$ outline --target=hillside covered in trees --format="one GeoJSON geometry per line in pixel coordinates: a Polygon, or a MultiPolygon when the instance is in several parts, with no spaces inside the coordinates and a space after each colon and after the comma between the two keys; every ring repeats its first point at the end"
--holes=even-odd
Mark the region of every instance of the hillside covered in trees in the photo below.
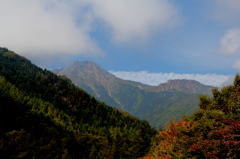
{"type": "Polygon", "coordinates": [[[196,81],[192,80],[170,80],[166,83],[160,84],[157,86],[152,86],[128,80],[124,80],[116,77],[112,74],[102,68],[97,64],[93,62],[89,61],[85,61],[81,62],[76,62],[66,68],[51,70],[58,75],[65,75],[78,87],[82,88],[97,99],[104,102],[108,105],[126,111],[135,116],[141,119],[147,120],[152,127],[160,128],[163,129],[165,125],[169,123],[169,119],[176,118],[176,120],[180,120],[183,115],[190,115],[198,109],[199,95],[204,94],[211,95],[211,90],[213,87],[204,85],[196,81]]]}
{"type": "Polygon", "coordinates": [[[240,158],[240,75],[236,75],[235,80],[233,84],[223,88],[220,90],[216,89],[212,89],[213,97],[201,96],[199,105],[200,109],[196,111],[193,115],[184,117],[181,121],[177,122],[173,122],[168,125],[164,130],[159,132],[155,142],[146,158],[161,158],[165,159],[176,158],[194,158],[221,159],[236,159],[240,158]]]}
{"type": "Polygon", "coordinates": [[[34,65],[27,59],[14,53],[5,48],[0,48],[0,154],[1,158],[77,158],[142,158],[161,158],[165,159],[176,158],[205,158],[209,159],[216,158],[227,158],[231,159],[240,158],[240,75],[236,75],[234,83],[220,90],[216,89],[212,89],[213,97],[203,96],[200,97],[199,109],[192,115],[183,117],[179,122],[172,122],[163,130],[158,132],[156,137],[156,130],[150,127],[147,121],[140,120],[126,112],[108,106],[102,102],[98,101],[83,90],[77,87],[65,76],[58,76],[47,70],[44,70],[34,65]]]}
{"type": "Polygon", "coordinates": [[[0,48],[0,142],[0,154],[1,158],[92,158],[135,158],[142,157],[148,152],[152,138],[156,134],[156,130],[151,128],[147,122],[136,118],[125,112],[109,107],[102,102],[101,103],[81,89],[73,85],[69,79],[65,76],[60,77],[47,70],[44,70],[34,65],[27,59],[14,53],[5,48],[0,48]]]}

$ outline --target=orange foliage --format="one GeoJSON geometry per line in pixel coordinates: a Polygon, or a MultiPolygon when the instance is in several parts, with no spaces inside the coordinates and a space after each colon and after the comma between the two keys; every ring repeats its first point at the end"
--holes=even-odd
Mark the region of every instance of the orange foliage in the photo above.
{"type": "Polygon", "coordinates": [[[155,158],[153,157],[149,157],[149,159],[153,159],[157,158],[164,159],[169,159],[173,157],[171,156],[175,156],[178,157],[183,156],[184,152],[180,151],[185,147],[189,147],[187,142],[188,136],[183,133],[184,132],[186,132],[187,133],[189,129],[193,124],[193,122],[187,121],[184,119],[183,119],[178,122],[173,123],[172,121],[164,130],[159,132],[157,136],[157,137],[160,141],[157,144],[152,152],[150,152],[149,156],[155,156],[155,158]]]}
{"type": "Polygon", "coordinates": [[[149,157],[138,158],[141,159],[171,159],[171,157],[170,156],[160,157],[153,157],[147,156],[149,157]]]}

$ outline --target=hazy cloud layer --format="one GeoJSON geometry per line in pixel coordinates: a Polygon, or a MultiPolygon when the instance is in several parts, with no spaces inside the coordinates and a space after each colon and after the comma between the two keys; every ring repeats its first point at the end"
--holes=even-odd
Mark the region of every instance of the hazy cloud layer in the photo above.
{"type": "Polygon", "coordinates": [[[2,47],[6,47],[28,57],[37,58],[43,57],[66,58],[66,52],[69,56],[82,54],[89,55],[98,55],[103,53],[91,33],[98,29],[109,29],[110,35],[109,40],[113,40],[118,43],[126,42],[129,43],[135,42],[136,40],[143,41],[149,37],[156,31],[160,31],[174,25],[178,16],[177,11],[167,0],[96,0],[75,0],[71,1],[63,0],[1,0],[0,11],[0,19],[1,23],[0,30],[0,44],[2,47]]]}
{"type": "Polygon", "coordinates": [[[240,11],[240,1],[238,0],[212,0],[214,3],[213,14],[214,18],[221,21],[225,23],[234,23],[239,20],[240,20],[240,15],[239,17],[240,11]]]}
{"type": "Polygon", "coordinates": [[[231,82],[233,81],[229,79],[232,78],[232,76],[221,75],[213,74],[185,74],[165,73],[151,73],[144,71],[139,72],[135,72],[113,71],[108,71],[113,74],[117,77],[122,79],[135,81],[154,86],[167,82],[167,80],[176,79],[184,79],[195,80],[203,84],[207,85],[216,86],[220,86],[229,84],[233,83],[231,82]]]}
{"type": "Polygon", "coordinates": [[[236,60],[238,61],[235,61],[234,65],[233,63],[233,68],[240,69],[240,60],[236,60]]]}

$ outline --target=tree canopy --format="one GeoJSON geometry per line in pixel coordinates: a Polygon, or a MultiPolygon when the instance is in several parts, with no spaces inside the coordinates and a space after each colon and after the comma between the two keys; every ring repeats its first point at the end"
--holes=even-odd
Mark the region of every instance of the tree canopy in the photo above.
{"type": "Polygon", "coordinates": [[[210,158],[208,159],[217,158],[229,158],[231,159],[240,158],[240,75],[236,75],[233,85],[226,86],[220,90],[216,89],[212,89],[213,97],[201,96],[199,105],[200,109],[196,111],[193,115],[184,117],[181,121],[177,122],[171,122],[164,130],[159,132],[156,139],[155,143],[152,147],[148,155],[152,157],[167,158],[210,158]]]}
{"type": "Polygon", "coordinates": [[[156,130],[151,128],[147,122],[136,118],[125,112],[120,111],[115,108],[108,107],[105,103],[97,101],[95,98],[89,95],[83,90],[73,85],[68,78],[58,76],[47,70],[44,70],[34,65],[27,59],[5,48],[0,48],[0,148],[0,156],[3,158],[94,158],[137,158],[145,155],[149,148],[152,138],[156,135],[156,130]]]}

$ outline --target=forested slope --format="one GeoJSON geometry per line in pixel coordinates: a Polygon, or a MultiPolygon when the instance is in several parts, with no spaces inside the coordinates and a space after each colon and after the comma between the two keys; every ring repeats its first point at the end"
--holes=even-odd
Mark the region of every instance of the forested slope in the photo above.
{"type": "Polygon", "coordinates": [[[95,63],[90,61],[84,61],[82,62],[77,62],[67,67],[61,69],[51,70],[55,73],[59,75],[65,75],[72,80],[75,85],[83,89],[95,97],[99,100],[103,101],[110,106],[115,107],[128,112],[137,117],[141,119],[147,120],[151,126],[158,128],[156,129],[163,128],[168,123],[170,119],[176,118],[176,120],[180,120],[183,115],[190,115],[198,109],[197,105],[199,101],[199,94],[211,94],[211,90],[213,87],[204,85],[196,81],[192,80],[169,80],[168,82],[161,84],[157,86],[151,86],[137,82],[126,80],[121,79],[116,77],[110,73],[105,70],[95,63]]]}
{"type": "Polygon", "coordinates": [[[0,148],[0,156],[4,158],[135,158],[143,156],[148,150],[152,137],[155,133],[155,130],[151,128],[146,121],[142,121],[132,116],[125,112],[120,112],[119,110],[109,107],[102,102],[98,102],[94,97],[90,96],[84,91],[73,85],[69,79],[64,76],[59,77],[48,71],[40,68],[34,65],[27,59],[14,53],[5,48],[0,48],[0,148]]]}
{"type": "Polygon", "coordinates": [[[216,89],[212,89],[213,97],[201,96],[199,105],[200,107],[193,115],[184,117],[181,121],[177,122],[173,122],[168,125],[164,130],[159,132],[157,136],[156,140],[146,158],[146,159],[153,158],[161,158],[165,159],[176,158],[184,158],[229,159],[236,159],[240,158],[240,75],[236,75],[235,80],[233,84],[225,87],[220,90],[216,89]]]}

